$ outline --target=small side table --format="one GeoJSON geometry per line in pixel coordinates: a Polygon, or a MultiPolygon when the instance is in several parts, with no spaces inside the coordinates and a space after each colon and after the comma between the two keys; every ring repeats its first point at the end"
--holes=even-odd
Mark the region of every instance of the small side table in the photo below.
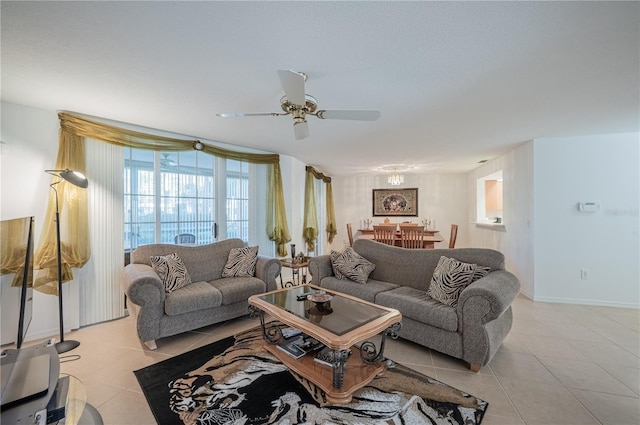
{"type": "Polygon", "coordinates": [[[310,257],[304,257],[303,262],[299,263],[294,263],[292,259],[281,259],[280,261],[283,268],[287,268],[292,269],[292,281],[283,282],[282,273],[280,273],[280,281],[282,288],[288,287],[299,286],[307,283],[307,276],[308,268],[310,257]]]}

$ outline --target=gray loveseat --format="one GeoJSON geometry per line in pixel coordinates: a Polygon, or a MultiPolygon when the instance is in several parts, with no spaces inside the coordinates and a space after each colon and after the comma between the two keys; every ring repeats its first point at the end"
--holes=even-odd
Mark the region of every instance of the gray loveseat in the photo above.
{"type": "Polygon", "coordinates": [[[177,334],[248,314],[248,296],[277,289],[275,277],[280,273],[281,265],[277,259],[258,256],[255,271],[255,277],[221,277],[230,249],[245,247],[241,239],[229,239],[207,245],[190,246],[169,244],[155,244],[140,246],[132,252],[131,263],[124,268],[121,274],[121,284],[127,296],[127,308],[136,316],[137,332],[141,341],[151,349],[156,349],[156,339],[177,334]],[[191,278],[192,283],[169,293],[165,292],[164,284],[151,266],[151,256],[167,255],[175,253],[182,259],[191,278]]]}
{"type": "Polygon", "coordinates": [[[386,245],[367,239],[355,240],[353,249],[376,266],[366,283],[362,284],[346,279],[338,279],[334,275],[329,254],[312,258],[309,265],[309,271],[312,276],[312,283],[330,290],[346,293],[377,304],[397,309],[403,314],[403,321],[400,337],[463,360],[469,363],[470,369],[476,372],[483,366],[488,364],[511,329],[512,321],[511,303],[519,292],[520,286],[518,279],[505,269],[503,254],[495,250],[474,248],[446,249],[407,249],[386,245]],[[485,276],[474,282],[462,291],[456,308],[441,303],[426,295],[435,268],[441,256],[454,258],[459,261],[490,267],[491,271],[485,276]]]}

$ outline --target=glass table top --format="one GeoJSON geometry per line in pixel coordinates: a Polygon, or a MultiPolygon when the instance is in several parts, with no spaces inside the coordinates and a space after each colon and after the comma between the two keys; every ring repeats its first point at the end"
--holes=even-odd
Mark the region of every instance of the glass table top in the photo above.
{"type": "Polygon", "coordinates": [[[331,291],[321,290],[305,285],[285,289],[260,296],[262,300],[299,317],[338,336],[343,335],[350,331],[389,313],[389,311],[376,306],[339,295],[331,291]],[[326,303],[315,303],[307,299],[299,300],[297,296],[319,292],[329,294],[334,297],[326,303]]]}

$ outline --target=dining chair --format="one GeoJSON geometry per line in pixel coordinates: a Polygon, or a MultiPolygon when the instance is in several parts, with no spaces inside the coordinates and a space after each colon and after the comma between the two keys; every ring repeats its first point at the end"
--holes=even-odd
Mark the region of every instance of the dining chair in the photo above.
{"type": "Polygon", "coordinates": [[[374,240],[388,245],[395,245],[396,225],[373,225],[374,235],[374,240]]]}
{"type": "Polygon", "coordinates": [[[401,224],[400,229],[402,245],[403,248],[417,249],[420,248],[420,249],[424,248],[424,238],[425,234],[424,227],[415,225],[407,224],[401,224]]]}
{"type": "Polygon", "coordinates": [[[353,241],[354,243],[353,236],[352,223],[347,223],[347,233],[349,242],[349,246],[353,247],[353,241]]]}
{"type": "Polygon", "coordinates": [[[176,235],[174,239],[176,244],[195,244],[196,242],[196,236],[192,234],[183,233],[183,234],[176,235]]]}
{"type": "Polygon", "coordinates": [[[455,247],[456,238],[457,238],[458,225],[456,224],[452,224],[451,227],[451,231],[449,243],[449,248],[452,249],[455,247]]]}

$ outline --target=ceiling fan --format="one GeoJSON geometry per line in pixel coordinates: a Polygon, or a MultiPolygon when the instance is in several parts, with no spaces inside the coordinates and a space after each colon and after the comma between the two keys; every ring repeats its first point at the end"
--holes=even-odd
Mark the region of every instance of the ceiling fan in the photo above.
{"type": "Polygon", "coordinates": [[[256,116],[279,116],[292,115],[294,122],[294,129],[295,139],[299,140],[309,137],[310,133],[306,117],[310,115],[322,119],[333,119],[367,121],[374,121],[380,118],[380,112],[376,110],[318,110],[318,102],[314,97],[305,93],[305,82],[307,79],[307,74],[289,70],[277,70],[285,94],[280,101],[283,112],[251,113],[219,113],[216,115],[225,118],[256,116]]]}

